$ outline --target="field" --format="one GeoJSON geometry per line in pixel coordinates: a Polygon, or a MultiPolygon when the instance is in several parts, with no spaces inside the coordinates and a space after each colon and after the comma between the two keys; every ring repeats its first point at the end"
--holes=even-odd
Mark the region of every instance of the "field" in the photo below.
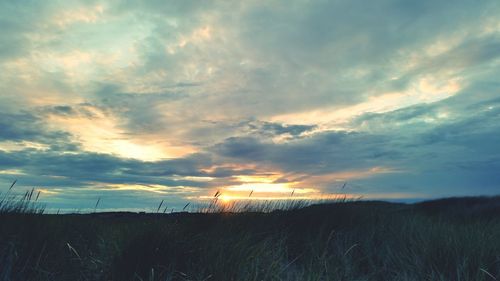
{"type": "Polygon", "coordinates": [[[42,214],[42,208],[25,198],[24,204],[17,202],[17,208],[2,201],[0,216],[0,281],[17,280],[213,280],[398,280],[402,281],[419,280],[500,280],[500,197],[451,198],[414,204],[400,204],[370,201],[338,202],[292,207],[279,211],[269,211],[263,207],[231,212],[231,210],[194,213],[151,214],[141,213],[42,214]]]}

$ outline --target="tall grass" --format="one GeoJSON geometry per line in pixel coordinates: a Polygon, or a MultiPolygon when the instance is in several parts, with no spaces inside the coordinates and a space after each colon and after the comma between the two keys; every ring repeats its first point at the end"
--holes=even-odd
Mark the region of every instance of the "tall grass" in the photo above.
{"type": "Polygon", "coordinates": [[[249,201],[221,202],[215,199],[202,206],[186,204],[182,213],[163,215],[157,214],[168,208],[163,202],[154,207],[155,214],[98,214],[38,215],[34,213],[0,212],[0,280],[142,280],[155,281],[178,280],[253,280],[276,280],[411,281],[430,280],[491,281],[500,279],[500,197],[476,200],[462,199],[431,202],[413,205],[341,200],[316,204],[291,200],[278,202],[249,201]]]}
{"type": "MultiPolygon", "coordinates": [[[[204,202],[193,204],[193,208],[189,209],[189,211],[197,213],[267,213],[275,211],[290,211],[306,207],[315,204],[341,203],[354,202],[359,200],[359,198],[349,198],[345,195],[327,196],[316,199],[296,199],[293,197],[294,189],[289,198],[266,200],[258,200],[251,198],[253,191],[251,191],[249,197],[240,199],[233,200],[233,199],[225,201],[221,196],[222,195],[218,190],[214,195],[212,199],[204,202]]],[[[190,204],[189,202],[183,209],[184,212],[190,204]]]]}
{"type": "Polygon", "coordinates": [[[40,192],[34,188],[27,190],[22,194],[16,193],[15,186],[17,180],[12,183],[12,184],[6,193],[0,193],[0,214],[43,214],[45,209],[44,204],[39,203],[38,200],[40,196],[40,192]]]}

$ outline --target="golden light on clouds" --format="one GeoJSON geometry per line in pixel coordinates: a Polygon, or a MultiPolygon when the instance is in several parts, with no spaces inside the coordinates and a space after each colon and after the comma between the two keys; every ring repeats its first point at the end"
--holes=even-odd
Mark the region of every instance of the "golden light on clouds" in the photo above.
{"type": "Polygon", "coordinates": [[[62,191],[61,189],[57,189],[51,188],[53,189],[40,188],[35,189],[38,191],[40,191],[41,194],[48,195],[56,195],[61,193],[62,191]]]}
{"type": "Polygon", "coordinates": [[[195,188],[187,186],[170,186],[159,184],[103,184],[95,183],[91,189],[96,190],[110,190],[117,191],[121,190],[136,191],[141,191],[167,195],[186,194],[195,193],[199,191],[195,188]]]}
{"type": "Polygon", "coordinates": [[[26,175],[24,171],[20,169],[5,169],[1,170],[0,168],[0,174],[7,175],[26,175]]]}
{"type": "Polygon", "coordinates": [[[386,3],[384,8],[373,11],[352,3],[300,1],[278,7],[271,2],[249,1],[219,1],[203,4],[186,1],[36,1],[21,5],[0,1],[1,20],[7,22],[0,40],[0,183],[7,183],[18,177],[22,185],[37,183],[50,189],[61,188],[83,201],[102,194],[119,194],[126,202],[175,194],[176,204],[184,200],[210,200],[218,189],[221,193],[220,201],[313,199],[361,192],[369,197],[384,196],[404,197],[399,191],[416,196],[429,190],[443,189],[441,194],[491,193],[497,190],[493,180],[477,188],[475,178],[495,178],[498,146],[495,142],[499,133],[498,94],[500,28],[498,5],[474,3],[427,5],[428,13],[418,13],[419,9],[386,3]],[[331,13],[343,9],[358,13],[359,17],[337,17],[332,22],[331,13]],[[405,36],[393,31],[404,26],[405,36]],[[371,26],[372,19],[381,19],[376,26],[371,26]],[[268,24],[278,18],[279,24],[268,24]]]}
{"type": "MultiPolygon", "coordinates": [[[[209,190],[209,194],[220,193],[219,199],[224,201],[247,200],[328,200],[342,196],[348,199],[355,198],[359,198],[360,194],[351,194],[346,190],[340,189],[342,184],[339,185],[339,190],[334,193],[327,193],[323,192],[325,187],[337,183],[345,183],[355,180],[372,177],[378,175],[393,173],[399,173],[404,171],[388,167],[376,166],[371,168],[358,170],[350,170],[339,172],[313,175],[296,173],[286,175],[278,172],[270,173],[262,175],[238,175],[231,177],[239,183],[209,190]],[[284,182],[280,182],[279,179],[284,179],[288,179],[284,182]]],[[[205,200],[214,199],[213,195],[201,195],[197,199],[205,200]]]]}
{"type": "MultiPolygon", "coordinates": [[[[325,194],[321,194],[320,190],[313,188],[299,187],[300,182],[275,182],[284,175],[277,173],[271,173],[264,175],[237,175],[232,177],[238,184],[223,186],[214,191],[213,189],[209,191],[214,194],[219,191],[220,194],[219,199],[224,201],[243,200],[277,200],[300,199],[312,199],[326,196],[325,194]]],[[[203,200],[212,199],[215,197],[208,195],[202,195],[197,198],[203,200]]]]}
{"type": "MultiPolygon", "coordinates": [[[[256,193],[292,193],[293,189],[290,184],[286,183],[247,183],[238,185],[230,186],[223,189],[230,192],[244,192],[249,193],[247,192],[253,191],[256,193]]],[[[307,191],[300,190],[301,193],[307,193],[307,191]]]]}
{"type": "Polygon", "coordinates": [[[144,185],[146,184],[108,184],[110,185],[106,185],[106,189],[119,190],[141,191],[151,192],[156,193],[163,194],[167,194],[168,187],[162,185],[152,184],[144,185]]]}
{"type": "Polygon", "coordinates": [[[53,19],[53,23],[62,28],[72,24],[80,22],[85,23],[93,23],[97,22],[102,15],[105,9],[103,5],[96,5],[91,7],[80,7],[76,9],[63,11],[63,12],[56,15],[53,19]]]}
{"type": "Polygon", "coordinates": [[[282,175],[275,173],[277,174],[257,175],[237,175],[232,177],[239,181],[245,183],[271,183],[273,182],[282,176],[282,175]]]}
{"type": "Polygon", "coordinates": [[[120,157],[136,159],[146,161],[154,161],[171,158],[181,157],[194,152],[194,148],[189,146],[175,145],[170,145],[168,141],[158,142],[157,140],[158,136],[138,135],[131,135],[126,133],[126,131],[120,128],[120,122],[116,117],[107,114],[96,109],[90,109],[93,116],[90,120],[87,116],[59,116],[53,115],[49,116],[52,125],[57,128],[63,128],[74,136],[78,140],[85,151],[112,154],[120,157]]]}
{"type": "MultiPolygon", "coordinates": [[[[318,201],[341,200],[339,199],[346,200],[359,199],[361,196],[358,194],[349,194],[345,193],[339,194],[321,194],[321,193],[306,195],[293,195],[275,194],[263,196],[261,195],[250,196],[246,195],[230,193],[224,193],[217,198],[217,202],[228,203],[241,201],[239,202],[266,201],[318,201]]],[[[207,201],[215,200],[213,196],[201,196],[196,198],[190,197],[187,198],[189,199],[207,201]]]]}
{"type": "Polygon", "coordinates": [[[25,149],[46,150],[50,148],[49,145],[36,142],[26,141],[0,141],[0,151],[10,152],[21,151],[25,149]]]}
{"type": "Polygon", "coordinates": [[[456,78],[442,81],[436,78],[424,77],[412,84],[408,90],[400,92],[391,92],[369,97],[366,101],[350,106],[340,108],[336,107],[317,109],[304,112],[280,115],[274,116],[269,120],[273,122],[281,122],[287,124],[301,124],[308,125],[315,124],[319,127],[310,133],[316,133],[327,130],[336,129],[340,129],[349,130],[348,121],[365,113],[384,113],[422,103],[430,103],[445,99],[454,95],[460,91],[463,87],[459,79],[456,78]]]}

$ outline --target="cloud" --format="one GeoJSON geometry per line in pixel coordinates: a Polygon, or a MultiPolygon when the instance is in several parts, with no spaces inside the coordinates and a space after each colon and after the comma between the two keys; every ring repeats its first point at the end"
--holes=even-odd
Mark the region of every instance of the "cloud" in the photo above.
{"type": "Polygon", "coordinates": [[[24,113],[0,113],[0,141],[4,141],[21,142],[25,141],[47,145],[54,147],[62,145],[74,148],[75,143],[71,143],[70,135],[64,131],[50,130],[44,127],[44,123],[40,119],[40,118],[32,114],[23,112],[24,113]]]}
{"type": "Polygon", "coordinates": [[[19,57],[29,52],[31,43],[27,35],[31,31],[33,27],[32,25],[33,21],[42,18],[47,9],[42,4],[32,3],[34,5],[26,5],[25,9],[20,9],[20,3],[16,1],[3,1],[0,5],[1,14],[0,27],[3,31],[0,37],[0,61],[2,61],[14,58],[19,57]],[[38,10],[38,13],[32,13],[37,10],[38,10]]]}
{"type": "Polygon", "coordinates": [[[163,92],[132,93],[120,92],[119,86],[115,85],[104,85],[96,94],[98,98],[99,105],[107,110],[112,111],[120,115],[125,124],[122,125],[131,132],[140,133],[147,133],[158,130],[159,128],[168,129],[170,123],[175,116],[168,112],[162,112],[162,106],[188,97],[186,93],[167,90],[163,92]]]}
{"type": "Polygon", "coordinates": [[[259,133],[265,136],[284,136],[282,135],[288,136],[291,138],[295,138],[300,136],[315,129],[317,127],[314,125],[302,125],[284,124],[269,122],[249,122],[248,126],[252,132],[259,133]]]}
{"type": "Polygon", "coordinates": [[[391,140],[388,136],[347,132],[325,132],[310,137],[292,141],[283,144],[270,142],[262,142],[257,139],[248,137],[244,138],[230,138],[219,144],[215,145],[212,149],[216,154],[243,162],[255,162],[259,164],[266,164],[272,167],[278,167],[286,172],[321,174],[349,170],[354,168],[363,169],[375,166],[383,159],[387,161],[397,157],[398,152],[385,145],[391,140]]]}
{"type": "Polygon", "coordinates": [[[297,1],[282,6],[273,2],[173,1],[30,2],[4,1],[0,4],[0,120],[0,180],[5,183],[18,176],[27,185],[38,183],[53,191],[58,189],[58,204],[64,205],[64,199],[78,198],[87,205],[97,195],[110,196],[116,191],[124,204],[136,207],[153,198],[150,193],[159,191],[176,195],[176,201],[217,188],[244,184],[241,177],[272,178],[275,182],[327,192],[337,192],[339,181],[348,180],[350,191],[361,194],[398,194],[404,197],[463,194],[492,194],[498,186],[499,100],[500,26],[498,1],[409,1],[387,0],[370,3],[362,1],[297,1]]]}
{"type": "Polygon", "coordinates": [[[408,192],[421,192],[423,197],[439,194],[444,197],[453,194],[487,193],[492,195],[497,187],[497,173],[500,155],[495,152],[499,142],[500,116],[498,98],[491,98],[471,104],[469,100],[469,88],[457,95],[437,103],[418,105],[385,113],[365,114],[354,120],[354,127],[358,128],[359,132],[329,131],[317,133],[310,136],[285,143],[277,143],[250,138],[230,138],[212,148],[216,154],[241,162],[277,168],[287,174],[329,175],[334,174],[330,179],[332,183],[341,178],[338,173],[347,171],[368,169],[381,166],[390,169],[385,173],[380,175],[374,174],[363,179],[353,180],[369,187],[361,189],[365,192],[395,192],[399,189],[408,192]]]}

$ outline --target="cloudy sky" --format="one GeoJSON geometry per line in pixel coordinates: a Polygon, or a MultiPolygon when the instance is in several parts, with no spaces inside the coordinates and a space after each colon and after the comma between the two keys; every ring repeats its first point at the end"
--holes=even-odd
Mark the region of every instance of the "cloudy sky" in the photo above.
{"type": "Polygon", "coordinates": [[[410,200],[448,196],[500,194],[500,1],[381,0],[375,1],[185,1],[0,1],[0,191],[5,192],[16,178],[18,192],[34,187],[41,191],[41,200],[50,207],[74,210],[92,208],[99,197],[103,209],[134,209],[155,208],[161,199],[174,208],[211,196],[219,189],[228,200],[247,196],[253,190],[252,199],[289,198],[292,190],[296,198],[323,198],[332,194],[343,194],[371,199],[410,200]]]}

